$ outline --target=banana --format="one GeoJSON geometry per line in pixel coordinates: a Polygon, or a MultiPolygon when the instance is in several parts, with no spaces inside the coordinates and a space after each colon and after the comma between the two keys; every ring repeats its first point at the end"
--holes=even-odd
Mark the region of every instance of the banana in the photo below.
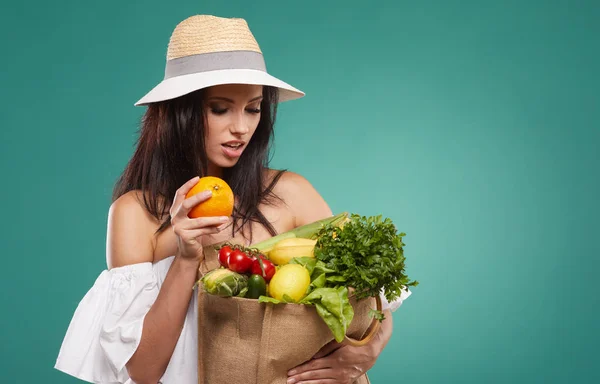
{"type": "Polygon", "coordinates": [[[278,241],[268,253],[269,260],[278,265],[283,265],[288,263],[293,257],[314,257],[314,248],[317,241],[315,240],[300,238],[289,238],[278,241]]]}

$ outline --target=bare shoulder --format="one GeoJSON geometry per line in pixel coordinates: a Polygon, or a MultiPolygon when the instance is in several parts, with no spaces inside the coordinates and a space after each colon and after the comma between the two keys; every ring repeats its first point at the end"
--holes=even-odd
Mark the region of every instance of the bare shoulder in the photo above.
{"type": "MultiPolygon", "coordinates": [[[[286,171],[281,176],[274,188],[273,192],[282,199],[291,210],[294,217],[296,226],[307,224],[323,218],[330,217],[332,213],[331,209],[318,191],[306,178],[299,174],[291,171],[286,171]]],[[[269,171],[274,174],[278,171],[269,171]]]]}
{"type": "Polygon", "coordinates": [[[158,223],[148,212],[143,205],[143,194],[139,191],[130,191],[120,197],[110,205],[108,214],[107,233],[107,247],[106,252],[107,265],[109,269],[139,263],[153,261],[154,239],[154,233],[158,227],[158,223]]]}

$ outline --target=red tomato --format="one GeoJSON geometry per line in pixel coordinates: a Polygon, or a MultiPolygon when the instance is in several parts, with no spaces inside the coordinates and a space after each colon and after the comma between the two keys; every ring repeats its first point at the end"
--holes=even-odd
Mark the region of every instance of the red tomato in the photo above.
{"type": "Polygon", "coordinates": [[[252,266],[252,260],[247,254],[240,250],[234,248],[229,256],[228,264],[228,268],[233,271],[241,274],[249,272],[252,266]]]}
{"type": "MultiPolygon", "coordinates": [[[[253,261],[256,260],[257,260],[257,253],[253,252],[250,256],[253,261]]],[[[259,253],[258,256],[264,260],[265,259],[267,258],[264,255],[259,253]]]]}
{"type": "Polygon", "coordinates": [[[252,264],[251,273],[254,274],[261,275],[265,280],[265,281],[269,282],[275,273],[276,271],[275,265],[269,260],[265,258],[261,254],[260,258],[262,262],[264,270],[264,274],[261,268],[260,260],[256,257],[252,264]]]}
{"type": "Polygon", "coordinates": [[[228,260],[230,255],[232,251],[231,247],[227,246],[224,246],[220,248],[218,256],[219,260],[219,262],[223,267],[228,268],[228,260]]]}

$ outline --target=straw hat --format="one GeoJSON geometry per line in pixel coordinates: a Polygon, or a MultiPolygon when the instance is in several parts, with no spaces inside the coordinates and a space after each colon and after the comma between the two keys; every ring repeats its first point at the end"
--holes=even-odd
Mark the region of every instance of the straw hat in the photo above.
{"type": "Polygon", "coordinates": [[[271,86],[279,88],[279,102],[300,98],[304,96],[303,92],[267,73],[263,55],[257,42],[244,19],[236,18],[225,18],[206,15],[194,15],[179,23],[172,33],[168,47],[164,79],[134,105],[147,105],[151,103],[175,98],[206,87],[223,84],[251,84],[271,86]]]}

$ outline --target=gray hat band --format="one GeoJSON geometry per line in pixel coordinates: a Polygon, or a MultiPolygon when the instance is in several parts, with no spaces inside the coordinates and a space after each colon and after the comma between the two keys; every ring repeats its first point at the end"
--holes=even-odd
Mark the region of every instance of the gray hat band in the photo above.
{"type": "Polygon", "coordinates": [[[200,54],[173,59],[168,61],[165,68],[165,74],[164,79],[200,72],[228,69],[249,69],[258,70],[266,72],[266,67],[263,55],[261,53],[252,51],[229,51],[227,52],[219,52],[200,54]]]}

